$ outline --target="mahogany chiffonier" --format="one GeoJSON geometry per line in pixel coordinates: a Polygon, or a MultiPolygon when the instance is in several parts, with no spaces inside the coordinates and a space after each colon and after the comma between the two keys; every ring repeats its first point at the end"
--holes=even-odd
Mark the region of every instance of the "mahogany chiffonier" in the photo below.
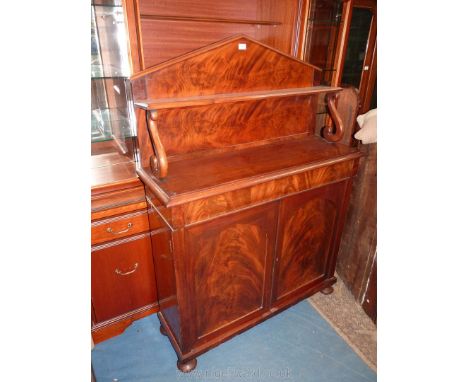
{"type": "Polygon", "coordinates": [[[317,292],[331,293],[338,248],[353,177],[356,173],[361,153],[349,144],[358,102],[356,92],[317,85],[320,69],[240,34],[137,73],[130,78],[135,105],[139,162],[136,170],[145,187],[160,311],[161,332],[168,336],[178,356],[178,368],[186,373],[196,367],[196,357],[224,341],[317,292]],[[325,99],[334,125],[321,130],[315,123],[318,103],[325,99]]]}

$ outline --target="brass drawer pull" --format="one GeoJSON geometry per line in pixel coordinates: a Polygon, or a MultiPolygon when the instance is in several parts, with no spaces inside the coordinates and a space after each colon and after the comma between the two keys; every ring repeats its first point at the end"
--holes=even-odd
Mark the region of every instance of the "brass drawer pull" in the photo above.
{"type": "Polygon", "coordinates": [[[124,272],[117,268],[115,269],[115,273],[122,276],[127,275],[134,273],[137,269],[139,264],[138,263],[138,262],[134,264],[133,269],[130,270],[126,272],[124,272]]]}
{"type": "Polygon", "coordinates": [[[117,232],[113,232],[113,229],[110,227],[109,227],[105,230],[109,233],[113,233],[111,234],[117,235],[128,232],[132,227],[133,226],[133,222],[132,224],[131,222],[127,224],[127,228],[117,232]]]}

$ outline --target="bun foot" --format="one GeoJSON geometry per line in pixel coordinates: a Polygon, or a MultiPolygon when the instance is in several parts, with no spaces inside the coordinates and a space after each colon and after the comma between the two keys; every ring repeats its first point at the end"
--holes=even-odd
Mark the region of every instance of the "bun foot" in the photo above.
{"type": "Polygon", "coordinates": [[[180,371],[184,373],[188,373],[195,369],[197,365],[197,359],[195,358],[184,362],[182,362],[178,360],[177,362],[177,366],[180,371]]]}
{"type": "Polygon", "coordinates": [[[168,336],[168,334],[166,330],[163,325],[160,325],[160,333],[165,336],[168,336]]]}
{"type": "Polygon", "coordinates": [[[334,290],[332,286],[328,286],[330,287],[327,287],[321,290],[320,292],[325,295],[329,295],[329,294],[333,293],[334,290]]]}

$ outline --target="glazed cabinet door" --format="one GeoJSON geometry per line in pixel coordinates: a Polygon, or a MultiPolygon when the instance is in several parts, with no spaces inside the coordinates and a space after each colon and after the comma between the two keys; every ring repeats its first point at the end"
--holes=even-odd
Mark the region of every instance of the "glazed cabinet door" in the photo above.
{"type": "Polygon", "coordinates": [[[270,203],[187,228],[185,234],[185,244],[187,260],[188,289],[192,306],[193,328],[190,342],[204,342],[217,335],[222,330],[229,330],[259,315],[268,308],[271,295],[271,279],[277,217],[277,203],[270,203]]]}
{"type": "Polygon", "coordinates": [[[281,203],[279,219],[277,253],[275,269],[275,280],[273,288],[273,300],[279,302],[291,298],[308,290],[319,282],[333,276],[333,271],[330,266],[333,262],[332,255],[334,241],[337,235],[337,225],[345,188],[345,183],[341,182],[302,193],[283,199],[281,203]]]}

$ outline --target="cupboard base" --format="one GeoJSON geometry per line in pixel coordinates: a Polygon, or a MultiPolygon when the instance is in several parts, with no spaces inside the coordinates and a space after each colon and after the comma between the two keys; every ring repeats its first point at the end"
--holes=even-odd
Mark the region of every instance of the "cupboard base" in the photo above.
{"type": "MultiPolygon", "coordinates": [[[[295,293],[277,302],[268,312],[261,315],[239,325],[235,328],[230,330],[226,330],[215,338],[200,345],[196,346],[190,352],[182,352],[176,340],[175,335],[164,316],[163,311],[158,312],[158,317],[160,321],[160,331],[168,337],[179,359],[177,365],[184,363],[189,363],[200,355],[223,343],[237,335],[249,329],[283,311],[322,290],[332,286],[337,280],[335,276],[322,281],[317,284],[310,286],[305,289],[300,289],[295,293]]],[[[196,359],[192,369],[183,372],[189,372],[196,367],[196,359]]]]}

